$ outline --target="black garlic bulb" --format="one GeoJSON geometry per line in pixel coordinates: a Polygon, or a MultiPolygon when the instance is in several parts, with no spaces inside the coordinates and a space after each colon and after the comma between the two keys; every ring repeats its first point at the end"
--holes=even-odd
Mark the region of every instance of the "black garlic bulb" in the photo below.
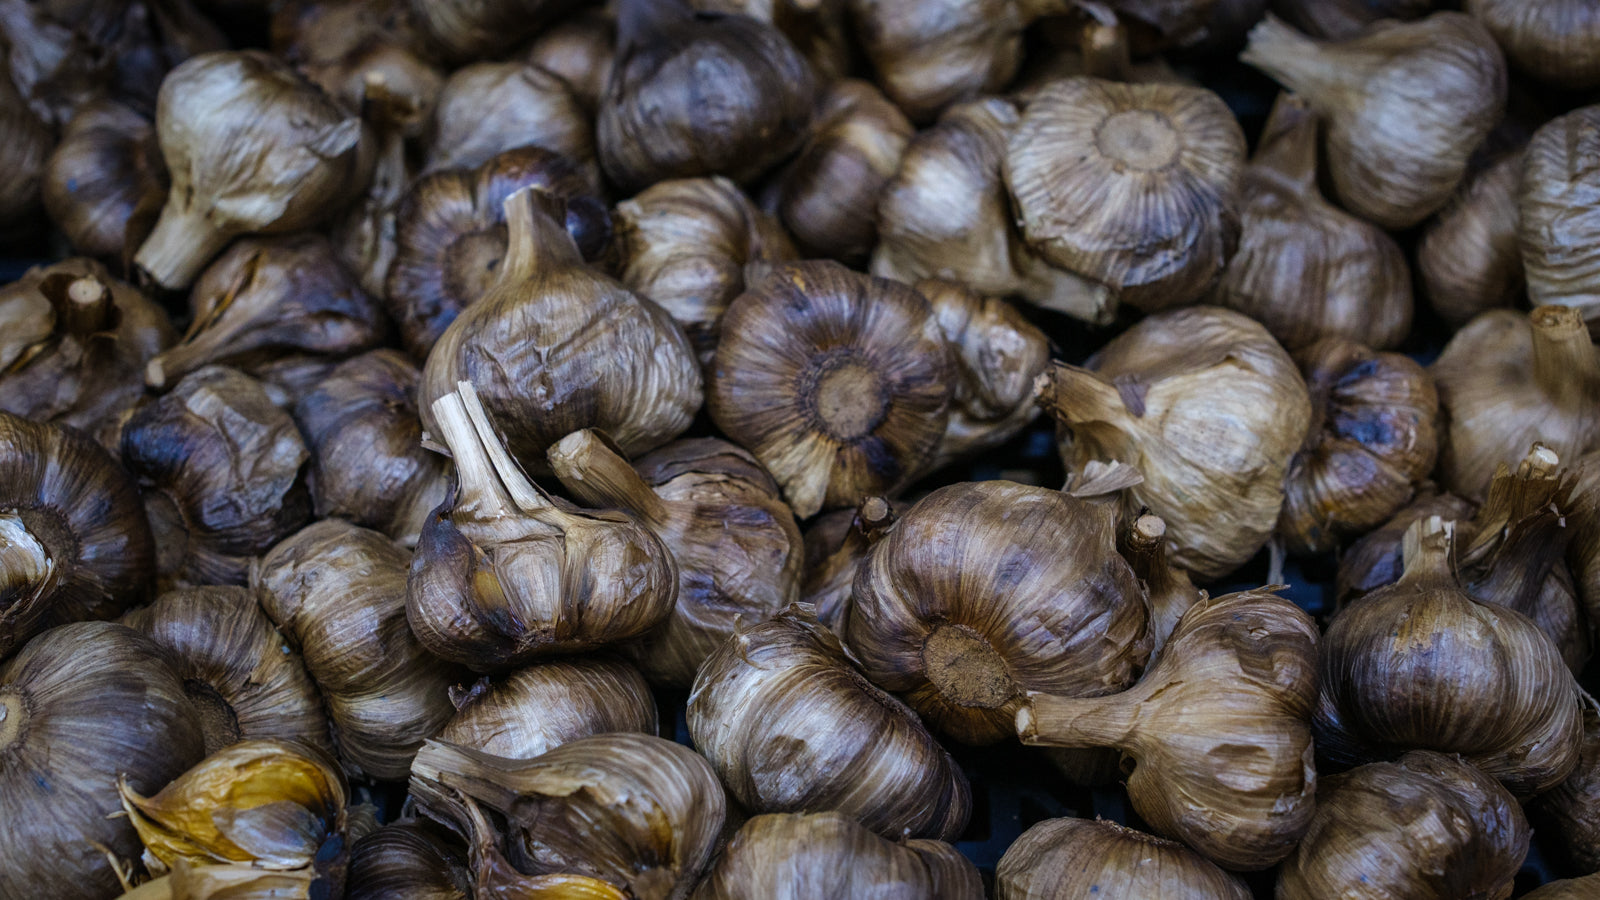
{"type": "Polygon", "coordinates": [[[528,61],[562,78],[587,110],[596,108],[609,80],[616,42],[614,17],[607,11],[599,8],[581,8],[553,26],[541,32],[528,47],[525,56],[528,61]]]}
{"type": "Polygon", "coordinates": [[[819,621],[842,638],[848,621],[853,583],[858,566],[869,550],[908,507],[903,504],[892,504],[881,496],[866,497],[856,509],[839,510],[817,516],[804,533],[805,555],[800,597],[802,602],[812,607],[819,621]]]}
{"type": "Polygon", "coordinates": [[[10,78],[0,78],[0,133],[7,135],[2,156],[8,176],[0,187],[0,227],[12,231],[26,226],[38,214],[41,198],[41,186],[52,150],[56,145],[51,129],[44,124],[18,93],[10,78]]]}
{"type": "Polygon", "coordinates": [[[555,21],[565,12],[578,4],[572,0],[404,0],[423,45],[431,54],[453,63],[498,56],[555,21]]]}
{"type": "Polygon", "coordinates": [[[1467,0],[1464,8],[1480,20],[1499,43],[1514,66],[1542,81],[1569,89],[1585,90],[1600,86],[1600,52],[1595,48],[1600,40],[1600,9],[1583,0],[1467,0]]]}
{"type": "Polygon", "coordinates": [[[51,153],[43,175],[42,194],[46,212],[80,254],[119,263],[145,240],[167,192],[167,176],[151,120],[134,109],[112,100],[99,100],[82,107],[64,127],[60,142],[51,153]]]}
{"type": "Polygon", "coordinates": [[[1251,894],[1237,876],[1229,875],[1186,847],[1103,820],[1064,818],[1046,820],[1028,829],[1007,850],[996,869],[996,900],[1039,900],[1088,894],[1106,900],[1141,900],[1156,897],[1181,897],[1193,900],[1248,900],[1251,894]]]}
{"type": "Polygon", "coordinates": [[[1354,36],[1379,20],[1386,19],[1405,21],[1417,19],[1431,12],[1437,0],[1272,0],[1270,5],[1273,12],[1307,34],[1320,38],[1342,39],[1354,36]]]}
{"type": "Polygon", "coordinates": [[[631,664],[602,655],[538,661],[503,677],[481,679],[466,690],[451,689],[456,712],[438,735],[437,739],[508,759],[532,759],[564,743],[589,735],[616,732],[658,733],[658,709],[647,682],[631,664]]]}
{"type": "Polygon", "coordinates": [[[1524,290],[1524,264],[1518,240],[1518,201],[1525,156],[1519,151],[1506,155],[1478,173],[1469,175],[1453,197],[1426,226],[1418,242],[1416,264],[1423,291],[1434,311],[1450,326],[1458,329],[1484,310],[1513,306],[1524,290]]]}
{"type": "Polygon", "coordinates": [[[465,853],[448,832],[419,819],[392,823],[356,840],[351,849],[348,869],[346,900],[472,900],[472,879],[465,853]]]}
{"type": "Polygon", "coordinates": [[[1600,334],[1600,299],[1594,285],[1600,270],[1600,253],[1594,249],[1600,230],[1600,169],[1592,163],[1600,149],[1600,105],[1586,106],[1547,122],[1535,133],[1525,152],[1518,207],[1518,233],[1529,298],[1533,305],[1560,305],[1579,309],[1593,333],[1600,334]]]}
{"type": "Polygon", "coordinates": [[[522,147],[537,147],[559,155],[582,173],[591,190],[599,186],[599,172],[595,161],[594,128],[589,114],[564,80],[534,64],[515,61],[502,63],[480,62],[452,72],[439,94],[429,139],[424,171],[477,168],[503,152],[522,147]]]}

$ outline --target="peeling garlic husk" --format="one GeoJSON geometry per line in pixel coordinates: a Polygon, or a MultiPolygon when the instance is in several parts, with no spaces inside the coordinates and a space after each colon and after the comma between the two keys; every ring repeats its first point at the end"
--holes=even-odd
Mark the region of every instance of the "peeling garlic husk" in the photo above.
{"type": "Polygon", "coordinates": [[[1483,170],[1468,176],[1455,195],[1426,227],[1417,245],[1417,271],[1431,307],[1450,326],[1458,329],[1484,310],[1513,306],[1524,290],[1524,263],[1518,240],[1518,195],[1524,164],[1524,151],[1510,152],[1483,170]]]}
{"type": "Polygon", "coordinates": [[[60,141],[51,152],[42,177],[42,196],[46,212],[79,253],[112,262],[120,262],[145,240],[167,191],[167,176],[152,122],[134,109],[111,100],[99,100],[81,107],[63,129],[60,141]]]}
{"type": "Polygon", "coordinates": [[[881,497],[865,497],[856,509],[839,510],[817,516],[804,533],[805,553],[799,601],[810,606],[819,620],[843,640],[849,616],[853,582],[860,562],[869,550],[908,507],[901,503],[892,503],[881,497]]]}
{"type": "Polygon", "coordinates": [[[1464,8],[1480,20],[1499,43],[1514,66],[1542,81],[1569,89],[1585,90],[1600,86],[1600,55],[1595,48],[1600,39],[1600,10],[1582,0],[1467,0],[1464,8]]]}
{"type": "Polygon", "coordinates": [[[1583,107],[1544,124],[1534,135],[1526,150],[1518,207],[1519,217],[1518,234],[1530,301],[1535,305],[1561,305],[1579,309],[1593,332],[1600,335],[1600,291],[1594,286],[1600,274],[1600,253],[1593,248],[1600,235],[1600,167],[1593,162],[1600,151],[1600,105],[1583,107]]]}
{"type": "Polygon", "coordinates": [[[443,741],[509,759],[532,759],[564,743],[590,735],[617,732],[658,733],[658,709],[646,681],[633,666],[620,659],[592,656],[536,662],[501,678],[480,680],[466,691],[451,690],[456,712],[436,737],[443,741]]]}
{"type": "Polygon", "coordinates": [[[1005,851],[996,870],[996,900],[1041,900],[1087,893],[1110,900],[1134,900],[1151,897],[1184,897],[1193,900],[1249,900],[1251,894],[1237,876],[1229,875],[1189,848],[1108,821],[1071,818],[1048,819],[1029,828],[1005,851]]]}
{"type": "Polygon", "coordinates": [[[424,820],[408,820],[387,825],[356,841],[351,850],[347,878],[347,900],[472,900],[472,880],[464,850],[448,839],[447,833],[432,827],[424,820]]]}
{"type": "Polygon", "coordinates": [[[581,8],[558,23],[537,35],[523,56],[527,61],[564,79],[580,102],[589,110],[596,109],[610,77],[616,40],[615,20],[603,9],[581,8]]]}
{"type": "Polygon", "coordinates": [[[524,146],[536,146],[560,155],[582,172],[592,189],[599,185],[592,119],[565,80],[530,63],[514,61],[502,63],[482,62],[459,69],[448,78],[439,94],[429,139],[425,172],[479,167],[498,154],[524,146]]]}

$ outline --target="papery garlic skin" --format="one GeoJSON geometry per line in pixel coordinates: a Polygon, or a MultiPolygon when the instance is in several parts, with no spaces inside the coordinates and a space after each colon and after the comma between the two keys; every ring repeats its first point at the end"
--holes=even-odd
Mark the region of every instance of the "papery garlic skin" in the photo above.
{"type": "Polygon", "coordinates": [[[886,94],[914,120],[925,123],[951,104],[1000,90],[1015,76],[1021,55],[1021,36],[1027,23],[1018,3],[1002,0],[847,0],[847,8],[862,30],[860,40],[886,94]]]}
{"type": "Polygon", "coordinates": [[[1417,271],[1430,305],[1449,326],[1460,328],[1485,309],[1513,306],[1524,289],[1524,262],[1518,238],[1519,211],[1518,204],[1525,154],[1521,150],[1507,155],[1480,172],[1468,176],[1449,203],[1429,222],[1417,244],[1417,271]]]}
{"type": "Polygon", "coordinates": [[[592,120],[564,80],[534,65],[516,62],[498,63],[484,62],[460,68],[450,76],[439,93],[424,171],[477,168],[496,155],[523,146],[537,146],[558,154],[580,169],[592,186],[599,186],[592,120]]]}
{"type": "Polygon", "coordinates": [[[45,209],[79,253],[116,262],[144,240],[153,224],[158,205],[167,193],[167,176],[152,122],[132,108],[111,100],[100,100],[81,108],[63,129],[61,141],[50,154],[43,176],[42,193],[45,209]]]}
{"type": "Polygon", "coordinates": [[[616,732],[658,733],[658,710],[648,684],[633,666],[621,660],[601,655],[537,662],[501,678],[481,680],[465,691],[452,692],[457,711],[437,735],[438,739],[510,759],[532,759],[564,743],[593,734],[616,732]]]}
{"type": "Polygon", "coordinates": [[[1600,85],[1600,53],[1595,50],[1600,38],[1600,9],[1583,0],[1466,0],[1464,7],[1482,22],[1499,43],[1514,66],[1540,80],[1570,89],[1584,90],[1600,85]]]}
{"type": "Polygon", "coordinates": [[[1004,852],[996,871],[996,900],[1035,900],[1089,894],[1109,900],[1141,900],[1154,897],[1183,897],[1195,900],[1249,900],[1251,894],[1237,876],[1229,875],[1186,847],[1106,821],[1069,818],[1048,819],[1029,828],[1004,852]]]}
{"type": "Polygon", "coordinates": [[[1530,301],[1535,305],[1560,305],[1574,307],[1582,313],[1592,333],[1600,333],[1600,252],[1594,248],[1600,237],[1600,166],[1595,160],[1600,157],[1600,105],[1583,107],[1544,124],[1535,134],[1526,151],[1518,209],[1520,217],[1518,232],[1530,301]]]}

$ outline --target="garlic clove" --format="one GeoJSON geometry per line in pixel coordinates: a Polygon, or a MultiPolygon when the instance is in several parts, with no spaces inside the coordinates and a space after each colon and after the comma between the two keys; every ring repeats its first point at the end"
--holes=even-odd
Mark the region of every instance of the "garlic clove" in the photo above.
{"type": "Polygon", "coordinates": [[[647,684],[636,668],[621,660],[601,656],[537,662],[499,679],[481,679],[466,691],[451,690],[457,712],[437,735],[437,739],[509,759],[532,759],[568,741],[595,734],[618,732],[658,733],[657,705],[647,684]]]}
{"type": "Polygon", "coordinates": [[[1068,818],[1048,819],[1029,828],[1007,849],[996,870],[996,900],[1031,900],[1087,894],[1112,900],[1170,896],[1207,900],[1247,900],[1252,895],[1238,877],[1225,873],[1201,856],[1177,843],[1163,840],[1108,821],[1068,818]]]}
{"type": "Polygon", "coordinates": [[[1600,40],[1600,10],[1580,0],[1535,0],[1531,2],[1512,2],[1508,0],[1466,0],[1465,9],[1481,21],[1499,43],[1514,66],[1542,81],[1566,88],[1582,90],[1600,86],[1600,54],[1595,53],[1595,43],[1600,40]]]}
{"type": "Polygon", "coordinates": [[[1524,289],[1523,259],[1518,241],[1518,197],[1524,162],[1523,151],[1512,152],[1465,180],[1449,202],[1426,227],[1417,245],[1417,270],[1431,307],[1449,325],[1458,329],[1486,309],[1514,306],[1524,289]]]}
{"type": "Polygon", "coordinates": [[[524,146],[536,146],[561,156],[583,173],[591,189],[599,185],[593,121],[565,80],[533,64],[513,61],[502,63],[484,62],[466,66],[452,73],[440,92],[429,136],[424,172],[478,168],[498,154],[524,146]]]}
{"type": "Polygon", "coordinates": [[[365,106],[374,134],[374,159],[370,184],[330,226],[329,235],[338,259],[356,278],[367,295],[387,300],[384,284],[397,252],[398,208],[413,179],[415,167],[408,156],[404,122],[413,110],[377,83],[366,85],[365,106]]]}
{"type": "Polygon", "coordinates": [[[61,229],[77,252],[107,261],[120,262],[143,242],[167,193],[167,176],[152,122],[133,108],[111,100],[98,100],[81,108],[64,127],[60,142],[51,153],[43,173],[42,198],[51,220],[61,229]]]}
{"type": "Polygon", "coordinates": [[[1600,275],[1600,256],[1591,247],[1600,231],[1600,212],[1595,209],[1600,193],[1600,172],[1590,162],[1600,150],[1600,106],[1587,106],[1545,123],[1534,135],[1527,148],[1520,187],[1518,233],[1530,301],[1535,305],[1561,305],[1577,308],[1590,323],[1591,332],[1600,333],[1600,299],[1593,284],[1600,275]]]}

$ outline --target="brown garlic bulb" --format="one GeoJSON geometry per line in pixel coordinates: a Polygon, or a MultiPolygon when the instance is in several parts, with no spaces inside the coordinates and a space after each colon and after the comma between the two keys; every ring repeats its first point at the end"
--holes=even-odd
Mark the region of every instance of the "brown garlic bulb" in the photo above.
{"type": "Polygon", "coordinates": [[[50,129],[42,123],[19,94],[9,78],[0,78],[0,134],[6,135],[1,156],[8,176],[0,184],[0,228],[23,228],[37,215],[41,199],[41,184],[47,169],[48,161],[56,142],[50,129]]]}
{"type": "Polygon", "coordinates": [[[529,36],[537,33],[578,3],[573,0],[407,0],[411,19],[430,51],[449,62],[455,63],[498,56],[529,36]]]}
{"type": "Polygon", "coordinates": [[[1499,784],[1459,758],[1426,751],[1412,751],[1393,763],[1375,763],[1325,779],[1319,792],[1317,812],[1305,840],[1280,871],[1276,896],[1282,900],[1318,900],[1338,896],[1382,896],[1440,900],[1470,897],[1501,900],[1511,897],[1513,879],[1527,854],[1530,838],[1527,822],[1516,802],[1499,784]]]}
{"type": "Polygon", "coordinates": [[[1404,569],[1403,557],[1404,535],[1412,523],[1435,516],[1447,521],[1469,522],[1476,508],[1474,504],[1450,493],[1440,493],[1432,482],[1424,482],[1419,488],[1416,498],[1385,523],[1354,542],[1340,554],[1336,582],[1335,599],[1339,608],[1377,588],[1393,584],[1398,581],[1404,569]]]}
{"type": "Polygon", "coordinates": [[[1185,571],[1172,565],[1169,558],[1165,522],[1158,517],[1145,512],[1138,516],[1125,530],[1119,543],[1119,549],[1143,584],[1147,595],[1150,617],[1149,629],[1152,641],[1150,665],[1154,664],[1184,615],[1188,610],[1207,596],[1206,592],[1195,587],[1185,571]]]}
{"type": "Polygon", "coordinates": [[[1447,489],[1468,499],[1481,500],[1498,465],[1517,463],[1535,441],[1546,444],[1562,459],[1574,459],[1600,442],[1600,348],[1595,348],[1578,309],[1546,305],[1526,314],[1510,310],[1489,310],[1456,333],[1431,367],[1445,418],[1439,464],[1440,481],[1447,489]]]}
{"type": "Polygon", "coordinates": [[[565,80],[575,97],[590,111],[596,108],[609,80],[616,41],[615,21],[602,9],[587,8],[578,10],[557,24],[540,32],[529,46],[524,56],[527,61],[565,80]]]}
{"type": "Polygon", "coordinates": [[[48,266],[30,268],[18,281],[0,288],[0,409],[40,421],[54,421],[94,432],[136,403],[143,393],[142,373],[148,361],[173,343],[175,336],[166,311],[129,284],[113,278],[102,264],[85,258],[73,258],[48,266]]]}
{"type": "Polygon", "coordinates": [[[416,400],[420,370],[404,354],[385,348],[343,362],[295,405],[294,414],[311,452],[310,483],[316,516],[341,518],[381,531],[403,544],[414,546],[430,513],[444,501],[449,491],[448,461],[421,446],[422,429],[416,400]]]}
{"type": "Polygon", "coordinates": [[[337,210],[341,203],[364,188],[370,161],[361,149],[362,125],[286,64],[262,51],[208,52],[176,67],[163,83],[155,121],[161,150],[173,183],[155,228],[134,256],[134,263],[163,288],[185,288],[232,238],[245,233],[287,233],[315,227],[337,210]]]}
{"type": "Polygon", "coordinates": [[[254,366],[253,376],[259,381],[273,403],[291,413],[296,404],[318,388],[342,362],[338,359],[306,354],[291,354],[263,361],[254,366]]]}
{"type": "Polygon", "coordinates": [[[1127,692],[1099,697],[1061,697],[1030,691],[1016,714],[1016,728],[1024,743],[1083,748],[1116,747],[1137,764],[1127,782],[1132,807],[1161,835],[1184,841],[1209,859],[1231,870],[1264,870],[1292,852],[1311,822],[1316,784],[1310,718],[1317,690],[1318,628],[1309,616],[1289,602],[1263,589],[1203,599],[1184,614],[1159,660],[1127,692]]]}
{"type": "Polygon", "coordinates": [[[1595,49],[1600,37],[1600,9],[1580,0],[1468,0],[1464,7],[1482,22],[1504,50],[1513,65],[1538,79],[1564,88],[1585,90],[1600,86],[1600,56],[1595,49]]]}
{"type": "Polygon", "coordinates": [[[1520,190],[1518,232],[1529,297],[1534,305],[1563,305],[1579,309],[1594,333],[1600,334],[1600,292],[1594,285],[1600,274],[1600,254],[1592,248],[1600,233],[1600,170],[1591,162],[1600,151],[1600,105],[1583,107],[1540,126],[1527,148],[1520,190]]]}
{"type": "Polygon", "coordinates": [[[1414,23],[1384,22],[1345,40],[1312,41],[1271,14],[1251,32],[1249,44],[1240,58],[1301,96],[1327,121],[1326,154],[1335,194],[1343,207],[1375,224],[1394,229],[1411,227],[1445,204],[1465,175],[1469,157],[1504,114],[1507,86],[1505,61],[1490,35],[1475,19],[1463,13],[1440,12],[1414,23]]]}
{"type": "Polygon", "coordinates": [[[1068,696],[1094,696],[1128,689],[1147,661],[1151,642],[1144,594],[1130,566],[1116,553],[1114,510],[1107,502],[1091,503],[1058,491],[998,481],[951,485],[935,491],[912,507],[871,551],[857,570],[846,640],[864,672],[877,685],[901,696],[936,728],[966,743],[990,744],[1014,734],[1014,718],[1028,690],[1045,690],[1068,696]]]}
{"type": "Polygon", "coordinates": [[[821,97],[811,135],[778,179],[777,214],[809,257],[829,257],[857,265],[865,261],[877,240],[876,213],[882,188],[898,170],[902,154],[915,131],[908,119],[869,82],[845,78],[828,86],[821,97]]]}
{"type": "Polygon", "coordinates": [[[454,711],[447,688],[462,679],[460,670],[428,655],[407,627],[405,598],[407,554],[380,534],[335,519],[312,524],[271,549],[251,576],[263,609],[299,652],[325,700],[342,760],[348,768],[381,779],[405,778],[418,747],[448,721],[454,711]]]}
{"type": "MultiPolygon", "coordinates": [[[[531,761],[507,760],[433,740],[419,752],[410,780],[412,796],[424,813],[455,822],[475,812],[479,803],[506,816],[509,858],[523,874],[569,873],[602,880],[627,891],[610,896],[640,900],[680,900],[687,897],[710,859],[725,819],[726,799],[709,764],[688,748],[651,735],[618,733],[588,736],[562,745],[531,761]]],[[[607,896],[597,891],[552,896],[607,896]]]]}
{"type": "Polygon", "coordinates": [[[810,64],[775,27],[744,15],[694,11],[685,0],[621,0],[618,11],[618,46],[610,79],[599,106],[596,125],[600,160],[609,179],[630,194],[664,179],[722,174],[739,183],[752,181],[787,156],[802,142],[813,116],[817,90],[810,64]]]}
{"type": "Polygon", "coordinates": [[[465,691],[451,690],[457,712],[437,735],[437,739],[507,759],[532,759],[560,745],[588,735],[617,732],[658,733],[658,709],[646,681],[634,667],[621,660],[597,655],[537,662],[494,681],[484,677],[465,691]]]}
{"type": "Polygon", "coordinates": [[[1578,459],[1572,466],[1576,479],[1572,496],[1576,502],[1567,524],[1573,529],[1567,559],[1580,601],[1586,612],[1586,619],[1600,630],[1600,451],[1594,451],[1578,459]]]}
{"type": "Polygon", "coordinates": [[[569,493],[589,506],[624,510],[653,532],[677,562],[677,602],[668,620],[629,649],[651,682],[688,688],[706,657],[725,643],[741,619],[749,623],[763,620],[797,599],[803,539],[771,476],[749,453],[725,441],[707,438],[678,441],[650,453],[632,466],[591,429],[572,433],[550,449],[548,463],[569,493]]]}
{"type": "Polygon", "coordinates": [[[361,110],[377,85],[387,100],[406,109],[401,127],[408,136],[417,136],[431,116],[435,101],[444,82],[444,73],[430,62],[418,56],[409,45],[414,37],[404,19],[402,0],[358,0],[330,3],[306,0],[273,5],[272,38],[273,49],[296,66],[332,97],[351,110],[361,110]]]}
{"type": "Polygon", "coordinates": [[[1353,37],[1380,20],[1385,19],[1408,21],[1420,18],[1432,12],[1437,0],[1272,0],[1271,9],[1290,24],[1314,37],[1334,39],[1344,39],[1353,37]]]}
{"type": "Polygon", "coordinates": [[[1036,900],[1090,894],[1110,900],[1141,900],[1152,897],[1182,897],[1194,900],[1248,900],[1252,895],[1242,882],[1184,846],[1103,820],[1060,818],[1043,821],[1025,831],[1005,853],[996,870],[996,900],[1036,900]]]}
{"type": "Polygon", "coordinates": [[[656,304],[632,294],[619,283],[584,265],[571,234],[559,224],[566,217],[559,199],[536,188],[520,188],[506,200],[507,246],[494,281],[483,295],[450,323],[427,358],[420,394],[424,426],[436,432],[430,419],[433,402],[471,381],[515,460],[542,472],[546,450],[567,434],[586,427],[604,430],[626,454],[642,453],[665,443],[686,429],[702,403],[702,377],[684,332],[656,304]]]}
{"type": "Polygon", "coordinates": [[[381,828],[356,841],[351,849],[348,869],[346,900],[472,900],[471,878],[464,852],[440,830],[428,827],[424,821],[401,821],[381,828]]]}
{"type": "Polygon", "coordinates": [[[982,882],[973,864],[946,842],[931,840],[892,841],[874,834],[843,814],[831,811],[806,814],[770,814],[754,816],[736,832],[693,895],[691,900],[851,900],[862,897],[913,897],[925,900],[980,900],[983,896],[982,882]]]}
{"type": "Polygon", "coordinates": [[[921,295],[899,283],[858,274],[830,261],[778,265],[729,306],[715,358],[706,404],[713,420],[728,437],[748,448],[775,477],[796,514],[805,519],[822,509],[853,505],[868,494],[894,494],[926,471],[947,427],[954,361],[932,308],[921,295]]]}
{"type": "Polygon", "coordinates": [[[1578,765],[1567,779],[1536,799],[1530,809],[1543,834],[1548,833],[1574,865],[1583,871],[1600,870],[1600,714],[1592,697],[1585,696],[1583,707],[1583,741],[1578,765]]]}
{"type": "Polygon", "coordinates": [[[339,262],[329,241],[320,235],[302,234],[275,238],[248,238],[238,241],[202,272],[190,294],[191,325],[181,341],[152,359],[145,372],[145,383],[159,390],[206,365],[227,365],[250,371],[254,362],[291,353],[320,354],[335,358],[353,355],[381,344],[388,333],[388,321],[378,301],[368,296],[339,262]]]}
{"type": "Polygon", "coordinates": [[[1452,526],[1434,517],[1413,523],[1405,535],[1405,570],[1397,584],[1373,591],[1335,615],[1323,639],[1320,695],[1314,720],[1319,755],[1343,765],[1385,757],[1414,748],[1456,753],[1520,796],[1531,796],[1559,784],[1578,762],[1582,733],[1578,689],[1556,648],[1531,620],[1512,610],[1482,604],[1463,591],[1451,567],[1452,526]]]}
{"type": "Polygon", "coordinates": [[[198,716],[159,648],[147,638],[120,624],[94,622],[64,625],[37,636],[13,659],[0,664],[0,804],[8,811],[0,821],[0,838],[6,849],[0,864],[0,897],[117,897],[119,879],[110,857],[138,858],[140,844],[132,823],[119,815],[118,778],[140,791],[156,791],[204,756],[198,716]]]}
{"type": "Polygon", "coordinates": [[[592,189],[599,184],[591,117],[563,79],[534,65],[515,61],[503,63],[479,63],[456,70],[440,92],[430,137],[425,171],[477,168],[499,154],[519,147],[536,146],[559,155],[581,171],[592,189]]]}
{"type": "Polygon", "coordinates": [[[1268,542],[1284,502],[1283,481],[1293,455],[1307,434],[1312,411],[1307,389],[1291,359],[1261,325],[1238,313],[1214,307],[1194,307],[1150,316],[1112,341],[1080,368],[1057,363],[1040,379],[1040,402],[1071,434],[1062,451],[1070,470],[1081,470],[1090,460],[1109,459],[1131,464],[1145,479],[1128,493],[1131,507],[1146,506],[1165,521],[1174,562],[1202,579],[1215,579],[1237,568],[1268,542]]]}
{"type": "Polygon", "coordinates": [[[807,59],[821,84],[827,84],[850,77],[858,66],[857,49],[845,0],[690,0],[691,5],[698,10],[740,13],[774,26],[784,34],[807,59]]]}
{"type": "Polygon", "coordinates": [[[860,561],[908,506],[874,496],[864,498],[856,509],[839,510],[816,517],[804,534],[805,554],[799,601],[812,607],[818,620],[843,639],[849,615],[853,582],[860,561]]]}
{"type": "Polygon", "coordinates": [[[719,176],[661,181],[614,208],[614,237],[610,252],[617,277],[631,291],[658,304],[682,326],[703,363],[709,364],[716,348],[722,317],[730,303],[747,288],[746,267],[748,263],[789,261],[799,258],[785,231],[729,180],[719,176]]]}
{"type": "Polygon", "coordinates": [[[585,256],[593,256],[607,243],[607,213],[580,172],[563,157],[541,148],[527,146],[498,154],[474,170],[444,171],[422,177],[410,186],[396,211],[395,257],[387,273],[385,294],[391,314],[399,324],[407,350],[423,361],[440,336],[463,309],[480,299],[492,287],[507,251],[506,201],[512,193],[531,185],[568,201],[560,220],[585,256]]]}
{"type": "Polygon", "coordinates": [[[55,625],[87,619],[109,619],[146,597],[155,571],[155,549],[135,483],[110,455],[87,435],[74,429],[35,422],[0,411],[0,659],[4,659],[34,635],[55,625]]]}
{"type": "Polygon", "coordinates": [[[1081,77],[1061,80],[1035,91],[1010,139],[1004,162],[1005,179],[1024,238],[1046,262],[1107,286],[1119,300],[1147,312],[1193,302],[1213,288],[1239,239],[1238,197],[1239,177],[1245,161],[1245,140],[1237,122],[1220,98],[1207,90],[1175,84],[1127,84],[1081,77]]]}
{"type": "Polygon", "coordinates": [[[385,281],[397,251],[398,209],[412,181],[415,169],[409,156],[403,122],[410,111],[375,86],[368,91],[367,119],[373,130],[374,159],[371,180],[367,187],[330,226],[329,233],[336,254],[345,267],[356,276],[361,288],[371,296],[386,299],[385,281]]]}
{"type": "Polygon", "coordinates": [[[547,655],[582,651],[639,637],[666,619],[677,601],[678,565],[661,541],[637,519],[619,512],[585,512],[548,496],[527,478],[501,446],[470,383],[434,403],[435,437],[448,445],[456,470],[457,490],[425,523],[411,567],[407,590],[407,618],[420,643],[435,655],[484,671],[509,669],[547,655]]]}
{"type": "Polygon", "coordinates": [[[1594,896],[1600,889],[1600,872],[1585,876],[1548,882],[1543,886],[1524,895],[1524,900],[1585,900],[1594,896]]]}
{"type": "Polygon", "coordinates": [[[199,715],[207,755],[244,740],[266,739],[296,742],[331,754],[333,749],[321,699],[299,656],[295,654],[261,609],[253,592],[241,587],[207,586],[170,590],[151,605],[126,614],[121,622],[149,636],[164,652],[199,715]]]}
{"type": "Polygon", "coordinates": [[[962,0],[847,0],[847,7],[858,28],[858,38],[886,94],[916,121],[927,121],[952,104],[1002,89],[1015,76],[1021,56],[1021,34],[1032,17],[1021,12],[1022,3],[962,0]]]}
{"type": "Polygon", "coordinates": [[[1257,150],[1242,179],[1242,224],[1238,250],[1225,271],[1214,302],[1241,311],[1261,322],[1291,352],[1326,338],[1345,338],[1380,350],[1396,347],[1410,331],[1413,308],[1410,274],[1400,247],[1383,230],[1325,202],[1316,185],[1318,120],[1304,100],[1287,92],[1277,98],[1257,150]]]}
{"type": "Polygon", "coordinates": [[[1518,240],[1518,197],[1525,155],[1520,151],[1506,155],[1482,171],[1469,175],[1453,197],[1424,230],[1417,244],[1417,269],[1425,295],[1435,312],[1451,327],[1459,328],[1485,309],[1513,306],[1524,289],[1523,261],[1518,240]]]}
{"type": "Polygon", "coordinates": [[[312,514],[311,497],[304,480],[304,465],[310,456],[291,416],[274,404],[258,382],[232,369],[212,365],[186,376],[169,393],[136,411],[121,432],[121,459],[131,473],[139,478],[156,543],[160,576],[193,584],[244,584],[250,560],[305,524],[312,514]]]}
{"type": "Polygon", "coordinates": [[[108,261],[120,261],[145,240],[167,191],[167,176],[152,122],[134,109],[112,100],[99,100],[82,107],[67,124],[43,171],[42,196],[46,211],[77,252],[108,261]]]}
{"type": "Polygon", "coordinates": [[[750,813],[837,811],[849,815],[865,827],[888,838],[919,837],[953,840],[965,829],[973,805],[966,776],[910,709],[860,676],[837,639],[803,607],[791,607],[769,620],[741,629],[709,657],[696,676],[687,711],[688,729],[696,747],[712,764],[733,797],[750,813]]]}
{"type": "Polygon", "coordinates": [[[1285,498],[1277,529],[1291,553],[1308,554],[1331,552],[1347,539],[1359,536],[1384,523],[1411,499],[1417,486],[1433,469],[1438,453],[1438,395],[1431,376],[1411,358],[1395,353],[1378,353],[1349,339],[1329,338],[1307,348],[1296,356],[1312,397],[1312,422],[1302,446],[1291,459],[1284,486],[1285,498]]]}

